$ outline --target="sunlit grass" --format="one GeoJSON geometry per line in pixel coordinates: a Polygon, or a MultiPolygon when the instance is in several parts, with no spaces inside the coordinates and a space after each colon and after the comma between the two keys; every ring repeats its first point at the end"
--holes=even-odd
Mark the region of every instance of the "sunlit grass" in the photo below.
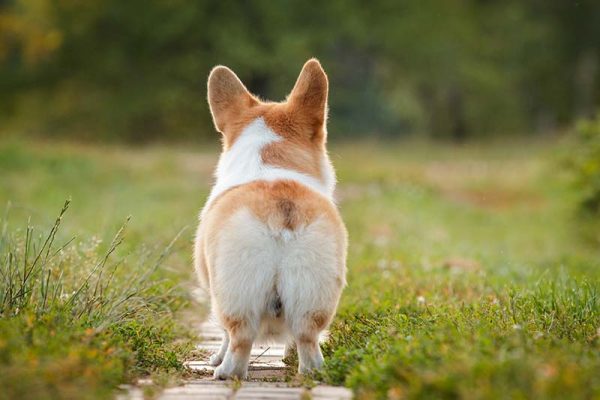
{"type": "Polygon", "coordinates": [[[180,373],[184,371],[183,361],[193,344],[189,331],[177,322],[175,313],[189,303],[187,292],[175,281],[182,276],[163,270],[165,261],[177,240],[176,236],[159,254],[146,250],[139,250],[127,256],[115,256],[126,232],[126,221],[106,247],[96,238],[80,241],[75,237],[57,243],[62,221],[67,218],[68,200],[48,232],[40,232],[28,223],[23,229],[13,227],[8,223],[9,209],[0,221],[0,360],[0,398],[94,398],[107,396],[121,383],[138,377],[162,373],[180,373]]]}
{"type": "MultiPolygon", "coordinates": [[[[407,142],[334,144],[330,149],[340,182],[337,195],[350,236],[348,285],[326,347],[327,361],[322,380],[355,388],[359,398],[537,398],[594,397],[600,394],[600,312],[599,307],[600,239],[592,221],[581,220],[576,214],[577,198],[559,161],[560,143],[529,142],[458,145],[407,142]]],[[[191,262],[191,240],[198,212],[209,189],[219,147],[188,149],[157,146],[142,149],[42,143],[0,143],[0,204],[11,204],[4,226],[0,257],[13,286],[2,295],[12,301],[0,322],[0,378],[12,383],[16,394],[70,393],[85,385],[92,385],[91,397],[111,391],[117,384],[141,375],[179,369],[186,352],[185,328],[194,328],[175,314],[188,304],[189,291],[195,284],[191,262]],[[73,201],[54,234],[55,214],[66,197],[73,201]],[[49,235],[54,238],[51,247],[41,247],[49,235]],[[29,297],[17,295],[22,285],[29,297]],[[117,234],[130,215],[126,228],[117,234]]]]}
{"type": "Polygon", "coordinates": [[[587,398],[600,395],[600,260],[598,236],[586,234],[588,222],[577,218],[575,199],[552,146],[524,144],[514,148],[443,147],[438,148],[392,147],[375,152],[373,148],[350,147],[339,150],[342,208],[350,233],[349,282],[326,348],[328,355],[324,380],[353,387],[360,398],[587,398]]]}

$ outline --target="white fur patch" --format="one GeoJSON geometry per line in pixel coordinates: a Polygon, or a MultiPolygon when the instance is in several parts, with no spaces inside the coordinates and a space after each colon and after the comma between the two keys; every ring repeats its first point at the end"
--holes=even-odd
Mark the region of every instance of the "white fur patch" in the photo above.
{"type": "Polygon", "coordinates": [[[327,157],[323,157],[321,168],[324,181],[297,171],[274,166],[263,163],[261,152],[264,147],[271,143],[283,140],[283,138],[272,131],[262,117],[256,119],[245,128],[232,147],[222,154],[219,160],[215,175],[216,181],[205,206],[205,210],[209,208],[210,204],[222,193],[233,187],[258,180],[274,181],[279,180],[292,180],[306,186],[333,201],[333,193],[335,186],[335,175],[327,157]]]}
{"type": "Polygon", "coordinates": [[[303,229],[295,233],[294,240],[279,241],[279,232],[275,232],[252,214],[248,208],[242,208],[233,214],[219,233],[216,247],[209,250],[207,257],[214,270],[211,291],[213,298],[212,304],[218,315],[246,316],[254,325],[251,330],[266,339],[275,332],[280,332],[282,328],[274,323],[283,321],[268,321],[263,317],[275,289],[283,304],[286,326],[295,334],[305,332],[306,317],[313,311],[323,311],[333,314],[342,288],[344,270],[338,255],[342,250],[331,238],[335,233],[335,229],[327,219],[319,218],[303,229]]]}

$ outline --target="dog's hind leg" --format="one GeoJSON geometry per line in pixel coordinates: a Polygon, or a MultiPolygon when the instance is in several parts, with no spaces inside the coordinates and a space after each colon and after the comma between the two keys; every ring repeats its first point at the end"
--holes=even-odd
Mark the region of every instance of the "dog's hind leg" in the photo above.
{"type": "Polygon", "coordinates": [[[338,258],[339,251],[336,243],[331,240],[332,235],[329,230],[327,224],[317,221],[298,234],[294,241],[287,242],[285,254],[279,267],[277,289],[282,301],[284,318],[287,326],[292,335],[297,347],[299,362],[299,372],[304,373],[321,367],[323,363],[323,358],[318,340],[320,332],[327,328],[335,312],[344,281],[343,259],[338,258]]]}
{"type": "Polygon", "coordinates": [[[224,336],[220,348],[218,352],[210,356],[209,363],[209,365],[214,366],[219,366],[222,362],[225,356],[226,352],[228,348],[230,339],[227,330],[224,330],[224,336]]]}
{"type": "Polygon", "coordinates": [[[313,370],[317,370],[321,368],[323,364],[323,357],[319,343],[319,333],[325,329],[331,318],[332,313],[321,311],[308,312],[308,313],[292,322],[292,327],[297,349],[299,364],[298,369],[300,373],[308,373],[313,370]]]}
{"type": "Polygon", "coordinates": [[[227,330],[230,340],[222,362],[215,371],[214,378],[225,379],[232,377],[245,378],[252,345],[260,330],[262,319],[269,307],[275,281],[278,244],[273,238],[267,226],[257,219],[246,209],[242,209],[230,217],[227,223],[220,230],[218,239],[209,252],[209,259],[213,268],[211,278],[212,304],[215,315],[223,327],[227,330]]]}
{"type": "Polygon", "coordinates": [[[237,378],[241,379],[245,379],[247,375],[247,371],[252,345],[256,337],[257,333],[253,326],[248,320],[241,318],[225,318],[225,326],[228,332],[229,338],[227,349],[222,362],[214,371],[214,378],[219,379],[237,378]]]}

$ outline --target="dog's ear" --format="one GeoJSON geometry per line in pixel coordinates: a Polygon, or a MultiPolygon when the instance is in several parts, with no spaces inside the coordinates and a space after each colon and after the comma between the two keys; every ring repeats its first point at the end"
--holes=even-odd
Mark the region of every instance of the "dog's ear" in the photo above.
{"type": "Polygon", "coordinates": [[[232,122],[235,118],[246,110],[258,104],[258,100],[249,92],[233,71],[224,66],[218,66],[212,69],[208,79],[208,101],[215,126],[218,131],[225,134],[228,122],[232,122]]]}
{"type": "Polygon", "coordinates": [[[299,116],[317,131],[321,131],[324,125],[327,114],[328,80],[327,76],[318,60],[313,58],[306,62],[300,74],[292,91],[288,97],[288,102],[293,108],[294,115],[299,116]]]}

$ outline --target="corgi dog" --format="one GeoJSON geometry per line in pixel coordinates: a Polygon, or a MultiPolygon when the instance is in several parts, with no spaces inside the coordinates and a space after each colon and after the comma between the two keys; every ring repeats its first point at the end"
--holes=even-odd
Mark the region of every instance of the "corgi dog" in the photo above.
{"type": "Polygon", "coordinates": [[[323,359],[319,344],[319,334],[327,328],[335,313],[346,278],[347,232],[333,199],[336,178],[326,150],[326,132],[328,79],[319,62],[312,58],[304,66],[292,91],[284,102],[266,102],[251,94],[231,70],[223,66],[214,67],[208,79],[208,101],[216,130],[222,134],[223,150],[216,169],[216,180],[201,214],[194,247],[195,267],[201,284],[210,295],[213,314],[224,330],[224,339],[219,351],[210,358],[216,379],[246,378],[251,348],[255,341],[278,341],[286,343],[287,355],[292,345],[297,348],[300,372],[304,373],[322,367],[323,359]]]}

